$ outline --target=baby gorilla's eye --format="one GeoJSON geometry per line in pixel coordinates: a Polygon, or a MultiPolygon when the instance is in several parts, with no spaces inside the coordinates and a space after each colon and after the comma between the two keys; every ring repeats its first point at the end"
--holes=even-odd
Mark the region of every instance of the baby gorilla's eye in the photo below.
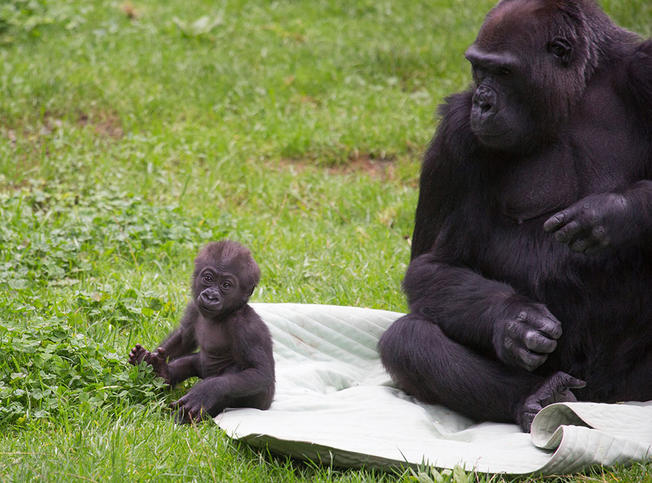
{"type": "Polygon", "coordinates": [[[227,280],[225,280],[221,285],[223,289],[230,289],[233,285],[231,281],[227,280]]]}
{"type": "Polygon", "coordinates": [[[202,280],[207,283],[210,283],[214,281],[213,275],[209,273],[205,274],[204,273],[202,280]]]}

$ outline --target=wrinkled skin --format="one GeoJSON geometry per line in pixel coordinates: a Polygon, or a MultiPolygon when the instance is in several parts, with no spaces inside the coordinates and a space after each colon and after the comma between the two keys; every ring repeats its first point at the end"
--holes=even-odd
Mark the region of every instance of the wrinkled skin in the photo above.
{"type": "Polygon", "coordinates": [[[197,383],[182,397],[170,405],[176,410],[175,420],[179,423],[196,422],[216,415],[227,407],[251,407],[261,409],[269,409],[274,393],[274,365],[271,336],[268,329],[247,302],[260,276],[260,272],[248,249],[229,240],[208,244],[196,257],[192,286],[193,298],[188,305],[179,326],[151,353],[138,344],[130,351],[128,362],[135,365],[144,362],[152,366],[154,372],[171,386],[196,375],[204,380],[197,383]]]}
{"type": "Polygon", "coordinates": [[[440,108],[441,122],[423,160],[411,258],[403,284],[411,312],[388,328],[378,344],[382,361],[400,388],[426,402],[442,404],[478,420],[517,422],[527,432],[536,413],[551,402],[580,400],[602,402],[652,399],[652,151],[652,43],[616,26],[591,0],[503,0],[489,13],[474,42],[464,54],[471,65],[473,83],[467,91],[449,97],[440,108]]]}

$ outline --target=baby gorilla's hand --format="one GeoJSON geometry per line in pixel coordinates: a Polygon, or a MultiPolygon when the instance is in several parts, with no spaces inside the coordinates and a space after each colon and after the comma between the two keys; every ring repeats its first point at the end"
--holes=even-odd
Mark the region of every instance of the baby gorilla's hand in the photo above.
{"type": "Polygon", "coordinates": [[[196,384],[189,392],[179,399],[170,404],[170,407],[178,409],[174,419],[179,424],[185,424],[199,421],[210,417],[209,411],[215,404],[217,398],[215,393],[211,388],[210,380],[205,380],[196,384]]]}
{"type": "Polygon", "coordinates": [[[209,417],[209,415],[200,398],[194,397],[189,393],[178,400],[170,404],[170,407],[177,409],[174,420],[178,424],[186,424],[198,422],[209,417]]]}
{"type": "Polygon", "coordinates": [[[223,398],[223,390],[219,377],[202,380],[191,388],[189,392],[178,400],[169,405],[178,410],[174,420],[179,424],[195,422],[215,415],[226,407],[227,400],[223,398]]]}
{"type": "Polygon", "coordinates": [[[160,377],[165,380],[166,384],[171,384],[171,380],[169,370],[169,366],[167,362],[167,355],[165,351],[161,346],[156,351],[147,353],[144,358],[144,361],[153,367],[154,372],[160,377]]]}

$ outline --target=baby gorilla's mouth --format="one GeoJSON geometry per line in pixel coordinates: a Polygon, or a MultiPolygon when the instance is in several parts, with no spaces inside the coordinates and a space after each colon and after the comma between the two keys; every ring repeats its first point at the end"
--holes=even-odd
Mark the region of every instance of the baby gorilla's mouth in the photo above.
{"type": "Polygon", "coordinates": [[[208,293],[205,291],[200,294],[198,298],[198,306],[203,310],[210,313],[218,312],[222,307],[222,301],[220,297],[214,294],[208,293]]]}

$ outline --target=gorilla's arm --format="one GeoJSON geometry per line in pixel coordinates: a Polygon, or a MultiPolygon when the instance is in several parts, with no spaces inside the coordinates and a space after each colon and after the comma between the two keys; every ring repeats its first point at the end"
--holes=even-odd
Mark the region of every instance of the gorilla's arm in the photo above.
{"type": "Polygon", "coordinates": [[[138,344],[131,350],[128,362],[135,365],[143,361],[152,366],[156,374],[172,386],[188,378],[199,375],[199,354],[191,354],[197,347],[194,328],[200,313],[192,300],[187,306],[178,328],[172,331],[164,341],[160,343],[155,351],[150,352],[138,344]]]}
{"type": "Polygon", "coordinates": [[[197,320],[200,315],[197,307],[192,300],[188,304],[178,327],[168,335],[164,341],[159,344],[158,352],[162,349],[166,356],[171,361],[178,358],[192,353],[197,347],[197,342],[195,338],[194,328],[197,320]]]}
{"type": "MultiPolygon", "coordinates": [[[[626,59],[626,68],[618,71],[618,75],[624,76],[624,78],[616,79],[616,84],[618,88],[627,90],[622,94],[628,97],[628,105],[638,112],[641,126],[645,129],[649,139],[652,134],[652,116],[650,116],[650,107],[652,104],[652,39],[648,39],[640,44],[633,54],[626,59]]],[[[648,177],[652,175],[648,171],[648,177]]],[[[648,159],[648,163],[652,160],[648,159]]],[[[652,167],[648,164],[648,168],[652,167]]]]}
{"type": "Polygon", "coordinates": [[[649,251],[652,244],[652,117],[649,112],[652,101],[652,40],[643,41],[624,61],[624,68],[616,70],[613,84],[631,112],[636,114],[637,121],[633,127],[641,131],[643,139],[647,139],[647,149],[641,149],[642,158],[638,170],[642,179],[621,192],[595,194],[588,196],[548,219],[544,225],[545,230],[554,233],[556,239],[569,245],[571,249],[580,252],[591,253],[607,246],[618,247],[625,245],[631,245],[649,251]]]}
{"type": "Polygon", "coordinates": [[[192,300],[187,306],[179,326],[170,333],[159,345],[156,350],[150,352],[138,344],[130,351],[128,362],[135,365],[143,361],[152,366],[156,374],[169,384],[174,385],[179,382],[195,375],[197,364],[190,354],[198,347],[193,329],[200,313],[192,300]]]}
{"type": "Polygon", "coordinates": [[[511,286],[485,278],[476,272],[465,267],[463,260],[473,258],[467,251],[474,244],[461,241],[447,232],[447,227],[465,225],[467,221],[478,217],[474,210],[482,212],[485,204],[486,182],[482,167],[475,162],[477,143],[469,128],[470,92],[452,95],[440,109],[442,120],[425,156],[420,179],[420,188],[412,244],[412,258],[403,283],[411,312],[418,314],[435,323],[454,341],[509,364],[531,370],[541,365],[556,346],[556,340],[561,336],[561,324],[544,306],[517,295],[511,286]]]}
{"type": "Polygon", "coordinates": [[[554,234],[557,240],[568,245],[575,251],[589,254],[610,246],[616,248],[628,245],[650,251],[652,244],[652,118],[650,111],[652,100],[652,40],[643,41],[624,61],[624,68],[616,70],[613,84],[629,109],[638,116],[634,128],[641,131],[643,139],[647,139],[647,149],[641,149],[642,157],[638,171],[642,179],[620,192],[593,194],[580,200],[567,208],[555,214],[545,222],[544,229],[554,234]]]}
{"type": "Polygon", "coordinates": [[[234,333],[234,352],[235,366],[218,376],[208,377],[194,385],[188,393],[171,405],[179,409],[177,416],[177,421],[186,421],[201,418],[203,413],[213,415],[237,401],[237,406],[256,407],[267,410],[273,393],[274,377],[274,366],[271,337],[267,328],[254,311],[247,306],[229,323],[234,333]]]}
{"type": "Polygon", "coordinates": [[[471,92],[464,92],[449,97],[439,110],[442,119],[424,157],[420,178],[419,197],[415,217],[415,226],[412,238],[411,259],[431,251],[447,217],[460,205],[463,195],[472,190],[471,186],[476,182],[477,175],[473,166],[463,160],[473,159],[474,149],[477,144],[469,129],[468,113],[471,107],[471,92]]]}
{"type": "Polygon", "coordinates": [[[514,289],[506,284],[485,278],[472,270],[438,261],[434,254],[425,254],[413,260],[409,266],[403,283],[411,312],[420,315],[437,324],[448,337],[455,341],[513,366],[518,366],[530,371],[540,366],[557,346],[556,340],[561,336],[561,324],[545,307],[515,293],[514,289]]]}

